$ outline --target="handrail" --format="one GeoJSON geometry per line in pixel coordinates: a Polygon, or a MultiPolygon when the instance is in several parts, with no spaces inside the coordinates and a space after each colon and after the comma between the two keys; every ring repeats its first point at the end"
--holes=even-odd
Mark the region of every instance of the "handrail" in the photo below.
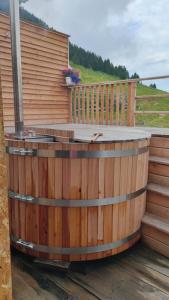
{"type": "Polygon", "coordinates": [[[140,78],[139,77],[138,82],[141,81],[157,80],[164,79],[169,79],[169,75],[162,75],[164,76],[160,76],[146,77],[140,78]]]}
{"type": "MultiPolygon", "coordinates": [[[[164,92],[163,94],[144,95],[140,95],[135,97],[135,101],[140,100],[146,100],[153,101],[159,99],[169,99],[169,94],[168,92],[164,92]]],[[[134,115],[134,116],[143,115],[155,115],[164,116],[169,115],[169,111],[165,110],[164,111],[158,110],[144,110],[141,108],[143,110],[136,110],[135,108],[134,115]]],[[[164,75],[166,76],[149,77],[144,79],[145,80],[155,80],[164,79],[168,79],[169,77],[168,75],[164,75]]],[[[135,106],[136,108],[136,103],[135,106]]],[[[142,80],[143,82],[143,79],[142,80]]],[[[134,122],[135,124],[135,121],[134,122]]],[[[160,124],[159,125],[160,127],[160,124]]]]}
{"type": "MultiPolygon", "coordinates": [[[[146,77],[141,78],[129,79],[121,80],[107,81],[103,82],[87,83],[81,84],[77,84],[76,87],[81,87],[98,86],[110,84],[117,84],[126,83],[130,83],[134,82],[135,83],[139,83],[141,81],[158,80],[165,79],[169,79],[169,75],[166,75],[162,76],[146,77]]],[[[67,86],[69,88],[73,88],[76,86],[74,85],[68,85],[70,86],[65,85],[63,86],[67,86]]]]}

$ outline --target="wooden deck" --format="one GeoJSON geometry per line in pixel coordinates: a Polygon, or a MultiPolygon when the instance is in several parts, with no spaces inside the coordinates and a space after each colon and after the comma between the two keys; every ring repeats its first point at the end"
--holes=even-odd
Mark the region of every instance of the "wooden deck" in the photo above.
{"type": "Polygon", "coordinates": [[[129,250],[124,253],[104,260],[92,262],[88,262],[85,264],[75,262],[72,266],[72,270],[66,273],[60,272],[47,268],[43,268],[36,264],[32,263],[31,259],[17,252],[13,253],[13,294],[14,300],[55,300],[59,299],[86,300],[91,300],[98,299],[107,300],[111,299],[116,300],[140,300],[144,299],[153,300],[169,299],[169,259],[158,254],[141,243],[138,243],[135,247],[129,250]]]}

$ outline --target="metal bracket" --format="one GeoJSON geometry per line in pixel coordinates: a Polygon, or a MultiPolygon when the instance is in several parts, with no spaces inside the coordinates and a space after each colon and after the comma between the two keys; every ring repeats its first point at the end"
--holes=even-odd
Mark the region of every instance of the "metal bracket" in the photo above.
{"type": "Polygon", "coordinates": [[[20,148],[11,147],[7,149],[7,153],[10,154],[12,154],[22,156],[34,156],[34,155],[36,151],[37,150],[32,149],[20,148]]]}
{"type": "Polygon", "coordinates": [[[22,246],[26,248],[32,249],[33,251],[34,245],[31,243],[27,242],[20,239],[16,241],[16,244],[22,246]]]}
{"type": "Polygon", "coordinates": [[[29,195],[17,194],[13,192],[10,192],[9,195],[11,197],[14,199],[25,202],[32,202],[34,199],[35,198],[29,195]]]}

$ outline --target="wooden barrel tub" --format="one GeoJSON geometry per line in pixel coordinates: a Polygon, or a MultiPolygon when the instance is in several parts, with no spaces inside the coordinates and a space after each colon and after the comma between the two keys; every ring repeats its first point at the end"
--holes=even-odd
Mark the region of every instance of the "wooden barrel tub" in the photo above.
{"type": "Polygon", "coordinates": [[[141,220],[145,210],[145,203],[148,168],[148,138],[136,138],[130,141],[116,141],[97,143],[76,143],[47,142],[7,140],[7,155],[9,170],[9,200],[11,240],[13,245],[22,252],[38,257],[54,260],[75,261],[99,259],[119,253],[132,246],[140,237],[140,228],[141,220]]]}

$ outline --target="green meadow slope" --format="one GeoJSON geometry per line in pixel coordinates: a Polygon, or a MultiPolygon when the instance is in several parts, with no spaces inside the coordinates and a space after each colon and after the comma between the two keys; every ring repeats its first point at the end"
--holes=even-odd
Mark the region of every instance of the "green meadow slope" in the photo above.
{"type": "MultiPolygon", "coordinates": [[[[90,83],[99,82],[110,81],[119,80],[119,78],[114,76],[109,75],[101,72],[95,71],[91,70],[93,69],[88,69],[82,66],[74,64],[75,63],[70,62],[71,66],[76,69],[80,70],[81,76],[81,82],[84,83],[90,83]]],[[[165,115],[156,115],[152,114],[150,115],[137,115],[136,120],[136,124],[140,126],[165,127],[169,127],[169,115],[163,116],[165,115]]],[[[153,100],[137,100],[137,110],[144,111],[169,111],[169,99],[165,98],[161,99],[153,100]]],[[[137,90],[137,94],[138,96],[145,95],[151,95],[164,94],[165,92],[158,89],[155,89],[142,84],[138,84],[137,90]]]]}

